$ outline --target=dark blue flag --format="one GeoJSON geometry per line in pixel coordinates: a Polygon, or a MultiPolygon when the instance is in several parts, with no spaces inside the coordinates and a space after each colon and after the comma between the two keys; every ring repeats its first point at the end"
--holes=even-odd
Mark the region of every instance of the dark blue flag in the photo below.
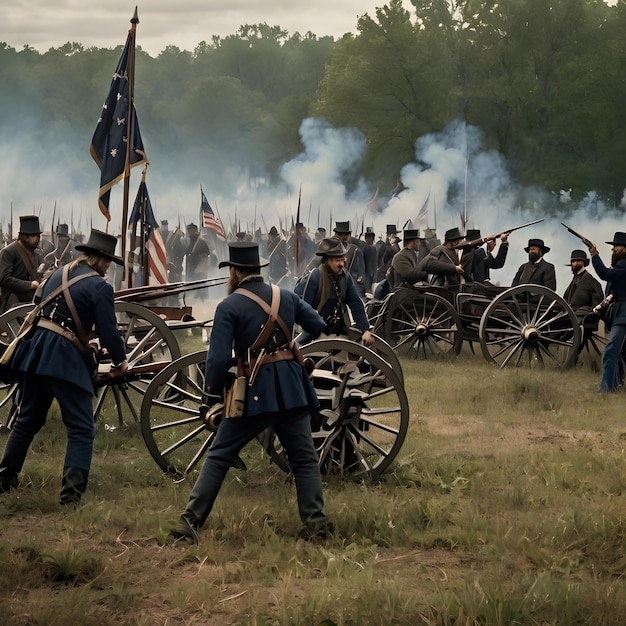
{"type": "Polygon", "coordinates": [[[134,283],[138,286],[148,284],[163,284],[168,282],[167,274],[166,247],[161,235],[158,230],[159,226],[153,211],[146,183],[143,179],[138,189],[134,205],[129,220],[129,226],[135,231],[137,222],[139,222],[143,231],[141,238],[141,247],[139,255],[142,274],[140,282],[134,283]]]}
{"type": "MultiPolygon", "coordinates": [[[[129,108],[129,60],[131,48],[134,44],[134,34],[130,31],[111,83],[108,95],[104,103],[90,146],[90,153],[101,171],[101,177],[99,195],[99,208],[108,220],[112,219],[109,212],[110,189],[123,178],[125,166],[129,108]]],[[[134,105],[132,105],[132,131],[130,157],[130,165],[133,167],[147,162],[134,105]]]]}

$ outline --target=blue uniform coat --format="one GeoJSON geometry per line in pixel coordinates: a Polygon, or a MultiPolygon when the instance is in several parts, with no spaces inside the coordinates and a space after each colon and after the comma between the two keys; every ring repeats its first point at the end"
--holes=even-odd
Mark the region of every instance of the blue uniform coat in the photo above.
{"type": "Polygon", "coordinates": [[[612,268],[607,268],[597,253],[592,258],[592,264],[598,276],[603,280],[610,282],[610,286],[606,285],[614,295],[614,310],[612,318],[612,325],[617,325],[626,324],[626,260],[621,260],[612,268]]]}
{"type": "MultiPolygon", "coordinates": [[[[213,393],[220,394],[223,388],[227,371],[236,362],[232,355],[233,347],[236,355],[246,361],[248,348],[252,346],[268,319],[268,315],[253,301],[236,291],[219,304],[216,310],[206,364],[206,387],[213,393]]],[[[304,407],[317,408],[319,405],[315,391],[306,373],[296,360],[266,363],[261,366],[252,385],[248,387],[246,414],[251,416],[266,413],[276,413],[304,407]]],[[[281,288],[279,314],[291,333],[295,323],[314,336],[318,336],[324,328],[324,321],[315,310],[290,291],[281,288]]],[[[271,300],[271,286],[258,279],[245,281],[241,286],[255,294],[269,304],[271,300]]]]}
{"type": "MultiPolygon", "coordinates": [[[[73,383],[90,393],[94,392],[91,375],[81,352],[66,338],[48,329],[37,328],[32,337],[24,340],[17,347],[11,362],[13,368],[26,373],[53,377],[73,383]]],[[[100,340],[101,347],[107,348],[114,363],[118,364],[126,359],[123,340],[119,331],[115,314],[113,290],[112,286],[101,276],[91,276],[80,281],[70,287],[70,292],[85,332],[89,333],[94,329],[100,340]]],[[[43,291],[42,300],[61,284],[63,268],[59,268],[45,283],[43,291]]],[[[69,273],[69,280],[79,274],[92,272],[91,268],[83,263],[69,273]]]]}

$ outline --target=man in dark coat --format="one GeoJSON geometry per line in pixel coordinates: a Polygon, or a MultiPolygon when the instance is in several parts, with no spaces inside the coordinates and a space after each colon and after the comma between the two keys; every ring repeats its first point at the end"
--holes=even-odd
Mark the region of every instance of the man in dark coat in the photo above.
{"type": "Polygon", "coordinates": [[[377,257],[377,252],[375,246],[375,234],[371,227],[367,227],[364,236],[364,247],[363,245],[362,250],[364,261],[364,287],[365,293],[371,294],[374,281],[376,275],[377,257]]]}
{"type": "Polygon", "coordinates": [[[352,229],[349,221],[338,222],[334,229],[335,235],[343,244],[346,249],[346,262],[345,264],[346,272],[351,275],[353,279],[361,297],[365,295],[365,266],[362,249],[354,242],[352,236],[352,229]]]}
{"type": "Polygon", "coordinates": [[[285,240],[281,237],[276,227],[272,226],[268,233],[266,253],[269,263],[269,280],[273,283],[279,285],[285,278],[288,272],[287,253],[285,240]]]}
{"type": "Polygon", "coordinates": [[[43,258],[38,248],[41,237],[41,231],[38,217],[33,215],[20,216],[20,228],[17,240],[7,246],[0,251],[0,314],[20,304],[31,302],[33,298],[35,291],[39,286],[42,275],[38,270],[43,258]]]}
{"type": "Polygon", "coordinates": [[[465,279],[464,270],[460,262],[456,246],[464,239],[458,227],[447,230],[444,236],[444,243],[437,246],[423,260],[423,270],[432,276],[431,281],[433,285],[438,286],[457,288],[465,279]]]}
{"type": "Polygon", "coordinates": [[[563,297],[580,319],[591,312],[593,308],[601,302],[603,298],[602,288],[600,284],[585,268],[589,265],[590,260],[584,250],[573,250],[571,254],[570,265],[573,277],[571,282],[566,289],[563,297]]]}
{"type": "Polygon", "coordinates": [[[69,264],[56,270],[43,286],[42,302],[60,286],[80,277],[68,287],[70,299],[63,293],[42,308],[40,320],[32,335],[27,336],[17,347],[11,361],[11,367],[21,373],[22,392],[18,415],[7,441],[0,465],[0,492],[4,492],[17,485],[17,478],[35,434],[43,427],[53,399],[57,400],[67,432],[67,442],[60,497],[60,504],[74,504],[79,502],[87,486],[92,456],[95,433],[92,402],[94,390],[92,378],[85,355],[91,351],[84,348],[87,341],[79,338],[95,329],[102,348],[106,348],[114,364],[113,376],[123,374],[127,367],[124,344],[118,329],[114,306],[113,287],[103,278],[112,261],[123,266],[122,258],[114,256],[116,237],[93,230],[87,243],[75,247],[84,254],[69,264]]]}
{"type": "Polygon", "coordinates": [[[210,250],[208,244],[200,235],[198,228],[195,224],[191,223],[187,226],[187,233],[189,240],[188,246],[185,258],[186,268],[185,276],[187,282],[207,279],[209,272],[209,262],[210,250]]]}
{"type": "Polygon", "coordinates": [[[512,282],[512,287],[522,284],[531,284],[544,286],[556,292],[556,275],[554,265],[549,263],[544,259],[544,255],[550,251],[550,248],[545,245],[543,239],[529,239],[528,245],[524,250],[528,253],[529,261],[520,266],[512,282]]]}
{"type": "Polygon", "coordinates": [[[385,239],[381,239],[376,243],[377,257],[377,268],[375,281],[380,282],[385,279],[387,271],[395,254],[400,251],[399,242],[400,240],[397,235],[397,227],[393,224],[386,225],[386,235],[385,239]]]}
{"type": "MultiPolygon", "coordinates": [[[[500,238],[501,242],[496,255],[493,255],[496,245],[495,239],[482,240],[480,229],[468,229],[465,238],[468,243],[479,240],[479,244],[472,246],[463,247],[463,253],[461,257],[461,264],[464,268],[465,274],[468,279],[478,283],[482,283],[490,279],[490,269],[501,269],[505,263],[509,247],[508,240],[508,233],[503,233],[500,238]]],[[[461,247],[466,242],[461,242],[461,247]]]]}
{"type": "Polygon", "coordinates": [[[173,231],[169,230],[169,225],[168,220],[162,220],[160,230],[166,249],[168,278],[169,282],[178,282],[183,280],[183,262],[186,254],[187,246],[181,230],[177,226],[173,231]]]}
{"type": "Polygon", "coordinates": [[[404,245],[403,249],[394,256],[392,261],[389,280],[391,289],[394,290],[402,284],[407,284],[412,285],[419,282],[428,280],[428,273],[422,268],[422,264],[418,260],[418,256],[420,245],[420,235],[419,230],[413,229],[403,231],[403,237],[404,245]]]}
{"type": "Polygon", "coordinates": [[[229,260],[218,265],[229,267],[229,296],[217,306],[205,369],[206,405],[218,403],[232,360],[232,352],[257,374],[248,376],[246,411],[240,418],[224,417],[220,423],[197,480],[193,487],[186,507],[172,533],[176,539],[187,539],[197,543],[197,531],[206,521],[228,471],[243,447],[265,429],[273,427],[286,451],[289,464],[295,478],[299,511],[305,536],[320,535],[328,531],[328,521],[323,511],[324,505],[319,463],[311,432],[311,411],[319,406],[315,391],[307,374],[293,354],[291,334],[296,323],[314,335],[319,335],[325,323],[312,308],[292,292],[265,284],[259,270],[268,264],[259,257],[258,244],[251,242],[234,242],[229,244],[229,260]],[[268,314],[256,300],[260,300],[269,307],[276,296],[280,298],[278,314],[290,336],[285,337],[283,331],[272,334],[273,340],[252,352],[252,358],[262,359],[258,370],[248,361],[250,350],[255,345],[259,331],[268,321],[268,314]]]}
{"type": "MultiPolygon", "coordinates": [[[[345,269],[346,259],[346,250],[341,241],[336,238],[326,238],[321,241],[316,254],[321,260],[319,266],[312,271],[306,279],[302,279],[295,287],[295,292],[318,311],[325,323],[324,333],[330,335],[346,335],[351,324],[349,310],[356,326],[362,334],[361,339],[365,345],[373,345],[374,337],[369,330],[370,325],[362,300],[352,277],[345,269]]],[[[306,343],[315,338],[305,332],[299,341],[306,343]]]]}
{"type": "Polygon", "coordinates": [[[606,293],[613,296],[613,311],[608,320],[605,316],[605,325],[610,334],[603,353],[602,368],[602,376],[599,389],[600,392],[615,392],[622,383],[619,368],[619,363],[622,349],[626,335],[626,232],[615,232],[613,240],[605,243],[612,245],[611,269],[606,267],[599,255],[596,246],[588,240],[584,242],[588,247],[594,269],[601,279],[607,281],[606,293]]]}

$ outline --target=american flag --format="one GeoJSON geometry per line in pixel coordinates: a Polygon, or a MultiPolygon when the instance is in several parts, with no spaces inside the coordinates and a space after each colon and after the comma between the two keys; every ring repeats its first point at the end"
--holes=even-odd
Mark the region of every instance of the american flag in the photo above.
{"type": "Polygon", "coordinates": [[[168,283],[167,268],[166,247],[158,228],[158,224],[153,211],[146,184],[142,178],[128,224],[134,231],[136,223],[139,221],[143,231],[141,239],[145,242],[145,251],[140,250],[139,256],[142,262],[143,278],[142,283],[149,285],[156,285],[168,283]]]}
{"type": "MultiPolygon", "coordinates": [[[[129,94],[129,81],[128,83],[130,50],[134,43],[131,29],[116,69],[90,145],[90,153],[101,171],[101,177],[98,204],[101,211],[108,221],[110,221],[109,203],[111,188],[124,177],[129,110],[128,102],[129,94]]],[[[132,122],[131,131],[130,167],[134,167],[147,162],[134,104],[132,104],[130,113],[132,122]]]]}
{"type": "Polygon", "coordinates": [[[215,218],[215,215],[202,189],[201,190],[201,202],[202,222],[202,226],[214,232],[219,237],[225,240],[225,234],[221,222],[215,218]]]}

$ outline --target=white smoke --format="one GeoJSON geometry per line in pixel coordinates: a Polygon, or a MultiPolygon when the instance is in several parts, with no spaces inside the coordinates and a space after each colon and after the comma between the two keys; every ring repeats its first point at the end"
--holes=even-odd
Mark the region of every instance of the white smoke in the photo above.
{"type": "MultiPolygon", "coordinates": [[[[313,231],[320,225],[331,232],[335,221],[352,221],[353,232],[359,234],[361,226],[372,226],[379,237],[385,233],[386,223],[402,228],[408,220],[415,221],[424,206],[426,214],[417,227],[435,228],[440,239],[448,228],[467,226],[481,229],[483,236],[544,217],[546,221],[511,234],[509,257],[504,268],[493,272],[492,280],[508,286],[520,264],[528,260],[524,250],[529,238],[542,238],[551,249],[545,258],[557,267],[557,291],[562,294],[571,277],[567,264],[572,250],[585,247],[561,226],[561,220],[597,243],[602,257],[608,263],[611,247],[605,244],[617,230],[625,230],[621,210],[607,205],[592,190],[575,206],[570,197],[581,190],[564,190],[553,193],[541,189],[522,187],[515,182],[501,154],[485,148],[481,130],[454,120],[443,131],[422,136],[415,143],[415,159],[403,167],[399,176],[407,189],[389,199],[390,190],[380,189],[378,213],[366,212],[366,204],[376,190],[355,175],[366,151],[366,140],[357,129],[334,127],[325,120],[309,118],[300,123],[302,153],[281,168],[281,181],[273,184],[261,176],[251,178],[232,167],[232,181],[220,188],[231,188],[233,192],[216,194],[210,178],[211,163],[206,164],[207,178],[192,186],[172,179],[167,155],[151,154],[149,137],[143,137],[152,164],[146,178],[157,220],[168,219],[171,227],[199,221],[200,184],[227,230],[233,225],[251,232],[256,228],[265,233],[273,225],[289,229],[296,216],[298,195],[301,191],[300,219],[313,231]]],[[[84,168],[88,175],[74,176],[73,162],[90,159],[85,142],[84,153],[59,145],[56,152],[45,149],[43,128],[21,129],[18,137],[0,137],[0,149],[13,157],[5,160],[0,172],[0,223],[6,230],[12,201],[15,224],[20,214],[39,213],[43,227],[49,231],[56,201],[55,221],[70,223],[88,234],[90,227],[106,229],[108,225],[96,205],[99,175],[96,165],[84,168]],[[44,165],[32,166],[35,154],[44,165]],[[54,158],[41,159],[41,154],[52,154],[54,158]]],[[[107,229],[115,235],[121,231],[122,182],[113,188],[110,205],[113,219],[107,229]]],[[[130,187],[131,208],[140,179],[140,169],[132,171],[130,187]]]]}

